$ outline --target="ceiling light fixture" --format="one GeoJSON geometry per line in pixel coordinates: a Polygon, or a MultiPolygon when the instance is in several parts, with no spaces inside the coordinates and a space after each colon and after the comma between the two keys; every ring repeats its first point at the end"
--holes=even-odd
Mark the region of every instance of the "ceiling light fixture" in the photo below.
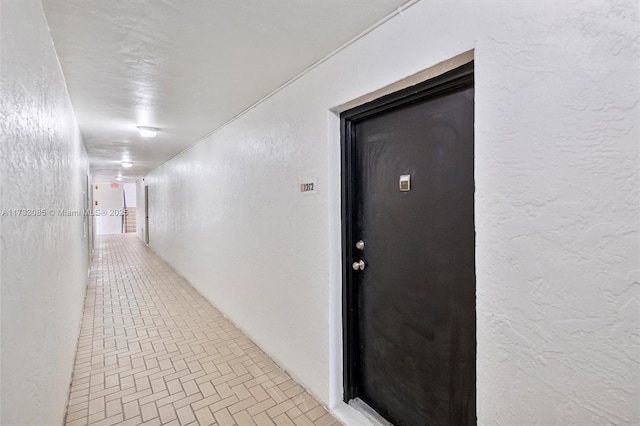
{"type": "Polygon", "coordinates": [[[131,162],[122,162],[122,167],[126,168],[130,168],[133,167],[133,163],[131,162]]]}
{"type": "Polygon", "coordinates": [[[116,176],[115,179],[118,181],[122,181],[123,179],[124,178],[120,176],[116,176]]]}
{"type": "Polygon", "coordinates": [[[158,128],[142,126],[138,126],[138,129],[142,137],[156,137],[157,133],[159,129],[158,128]]]}

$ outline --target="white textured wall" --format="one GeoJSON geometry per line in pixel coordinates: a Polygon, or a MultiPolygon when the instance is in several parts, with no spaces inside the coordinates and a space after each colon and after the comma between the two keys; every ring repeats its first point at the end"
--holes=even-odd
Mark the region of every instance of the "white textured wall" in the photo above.
{"type": "Polygon", "coordinates": [[[53,217],[48,209],[82,209],[88,163],[40,1],[30,0],[3,0],[0,22],[1,40],[1,154],[1,209],[46,209],[46,217],[1,217],[1,388],[0,423],[4,425],[61,425],[64,415],[79,329],[88,269],[88,237],[84,234],[82,217],[53,217]]]}
{"type": "Polygon", "coordinates": [[[340,395],[339,125],[329,109],[468,50],[475,49],[476,83],[476,186],[478,357],[477,394],[479,423],[490,425],[557,424],[638,424],[639,370],[638,302],[639,228],[638,174],[639,16],[637,1],[478,1],[454,2],[423,0],[361,39],[236,120],[145,177],[151,189],[151,246],[287,369],[326,402],[334,406],[340,395]],[[301,196],[296,189],[303,178],[318,178],[318,194],[301,196]]]}

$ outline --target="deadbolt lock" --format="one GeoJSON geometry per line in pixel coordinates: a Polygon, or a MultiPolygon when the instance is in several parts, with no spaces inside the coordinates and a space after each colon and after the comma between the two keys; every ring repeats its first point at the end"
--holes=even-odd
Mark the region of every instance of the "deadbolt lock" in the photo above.
{"type": "Polygon", "coordinates": [[[357,271],[358,270],[364,270],[365,268],[365,262],[362,260],[358,260],[360,261],[357,261],[352,264],[352,268],[357,271]]]}
{"type": "Polygon", "coordinates": [[[362,250],[363,250],[365,245],[364,241],[360,240],[358,241],[357,241],[355,245],[357,249],[362,250]]]}

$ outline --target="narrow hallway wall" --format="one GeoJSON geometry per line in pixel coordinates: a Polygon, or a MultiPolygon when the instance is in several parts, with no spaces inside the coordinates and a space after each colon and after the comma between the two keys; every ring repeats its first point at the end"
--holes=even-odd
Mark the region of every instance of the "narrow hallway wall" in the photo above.
{"type": "Polygon", "coordinates": [[[449,2],[424,0],[383,24],[223,128],[144,177],[151,193],[151,246],[264,349],[325,402],[333,407],[341,399],[339,124],[331,109],[466,51],[474,50],[476,87],[475,139],[477,307],[477,395],[479,424],[633,424],[640,421],[637,403],[640,370],[638,362],[638,152],[639,74],[637,1],[529,1],[449,2]],[[300,195],[300,183],[317,178],[317,193],[300,195]]]}
{"type": "Polygon", "coordinates": [[[0,423],[4,425],[46,425],[61,424],[63,420],[77,341],[87,278],[89,251],[88,222],[80,215],[72,215],[85,207],[85,199],[88,161],[40,0],[3,0],[0,21],[2,62],[1,67],[1,113],[2,139],[0,147],[1,159],[1,280],[1,390],[0,423]],[[70,217],[61,213],[59,209],[72,212],[70,217]]]}

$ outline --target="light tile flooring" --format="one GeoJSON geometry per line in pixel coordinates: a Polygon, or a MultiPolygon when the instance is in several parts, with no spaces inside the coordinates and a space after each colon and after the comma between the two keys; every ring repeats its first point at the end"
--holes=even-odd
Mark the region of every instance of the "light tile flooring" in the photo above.
{"type": "Polygon", "coordinates": [[[341,424],[299,385],[168,265],[141,242],[134,234],[97,237],[66,419],[66,425],[139,425],[263,425],[336,425],[341,424]]]}

